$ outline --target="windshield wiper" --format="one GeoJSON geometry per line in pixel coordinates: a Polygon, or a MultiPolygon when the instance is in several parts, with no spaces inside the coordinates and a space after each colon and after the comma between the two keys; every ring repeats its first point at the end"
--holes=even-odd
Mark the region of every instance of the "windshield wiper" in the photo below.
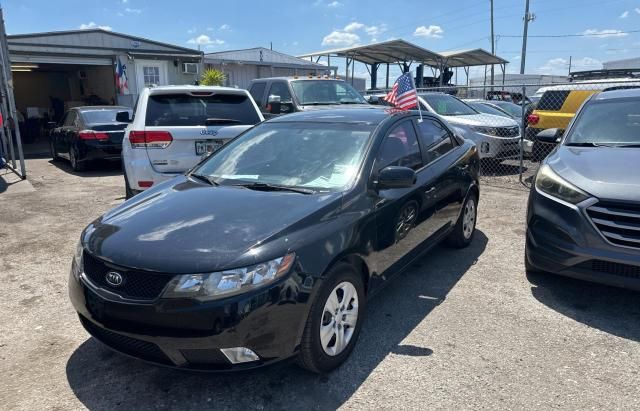
{"type": "Polygon", "coordinates": [[[207,118],[205,121],[205,125],[227,124],[238,124],[242,122],[240,121],[235,119],[223,118],[207,118]]]}
{"type": "Polygon", "coordinates": [[[630,143],[628,144],[617,144],[613,145],[614,147],[629,148],[640,148],[640,143],[630,143]]]}
{"type": "Polygon", "coordinates": [[[364,103],[356,101],[342,101],[338,104],[367,104],[365,103],[364,103]]]}
{"type": "Polygon", "coordinates": [[[575,147],[614,147],[611,145],[606,144],[591,142],[572,142],[574,143],[569,143],[565,144],[566,146],[575,147]]]}
{"type": "Polygon", "coordinates": [[[192,173],[189,175],[194,178],[207,183],[213,186],[217,186],[220,184],[210,177],[202,174],[192,173]]]}
{"type": "Polygon", "coordinates": [[[316,191],[309,189],[303,188],[278,185],[275,185],[267,183],[253,182],[254,183],[233,184],[233,186],[243,187],[254,190],[263,191],[286,191],[298,193],[303,194],[312,194],[316,191]]]}
{"type": "Polygon", "coordinates": [[[339,102],[306,102],[301,105],[333,105],[340,104],[339,102]]]}

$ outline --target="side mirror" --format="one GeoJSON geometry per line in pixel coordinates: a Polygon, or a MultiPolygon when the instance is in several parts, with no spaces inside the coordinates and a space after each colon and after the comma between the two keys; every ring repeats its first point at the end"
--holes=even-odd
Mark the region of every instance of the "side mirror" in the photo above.
{"type": "Polygon", "coordinates": [[[272,114],[280,114],[282,110],[281,104],[281,100],[280,96],[274,95],[270,95],[268,98],[268,112],[272,114]]]}
{"type": "Polygon", "coordinates": [[[562,134],[557,128],[549,128],[551,129],[546,129],[540,132],[536,136],[536,140],[540,142],[545,143],[556,144],[560,142],[562,134]]]}
{"type": "Polygon", "coordinates": [[[128,123],[132,122],[132,119],[127,111],[121,111],[123,112],[118,112],[116,115],[116,121],[122,123],[128,123]]]}
{"type": "Polygon", "coordinates": [[[410,168],[398,166],[388,166],[380,171],[377,182],[378,188],[408,188],[413,186],[417,179],[415,171],[410,168]]]}
{"type": "Polygon", "coordinates": [[[52,129],[57,127],[58,125],[57,123],[53,121],[50,121],[46,123],[46,128],[48,129],[52,129]]]}

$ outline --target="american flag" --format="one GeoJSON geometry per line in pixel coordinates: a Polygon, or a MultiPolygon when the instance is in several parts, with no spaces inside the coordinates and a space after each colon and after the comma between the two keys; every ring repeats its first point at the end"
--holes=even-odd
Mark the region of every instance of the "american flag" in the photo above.
{"type": "Polygon", "coordinates": [[[418,100],[416,88],[414,87],[412,77],[409,71],[398,78],[394,84],[392,90],[387,95],[384,100],[392,104],[396,107],[402,110],[406,110],[418,106],[418,100]]]}

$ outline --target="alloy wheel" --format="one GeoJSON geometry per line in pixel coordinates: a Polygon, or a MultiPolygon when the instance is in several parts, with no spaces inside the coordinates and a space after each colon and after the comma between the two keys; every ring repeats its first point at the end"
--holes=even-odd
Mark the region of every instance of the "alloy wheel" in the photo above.
{"type": "Polygon", "coordinates": [[[323,350],[327,354],[331,356],[336,356],[343,352],[353,337],[358,318],[358,295],[355,286],[350,282],[341,282],[332,291],[326,301],[323,312],[320,327],[320,339],[323,350]]]}
{"type": "Polygon", "coordinates": [[[473,199],[469,199],[465,206],[463,218],[463,232],[465,239],[469,239],[473,233],[475,228],[476,216],[476,211],[475,202],[473,199]]]}

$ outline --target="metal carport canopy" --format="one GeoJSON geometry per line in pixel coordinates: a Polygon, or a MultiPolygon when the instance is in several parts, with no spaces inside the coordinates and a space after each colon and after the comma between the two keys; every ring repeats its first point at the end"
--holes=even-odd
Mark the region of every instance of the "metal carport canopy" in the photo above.
{"type": "Polygon", "coordinates": [[[442,57],[444,64],[449,67],[464,67],[503,64],[507,64],[508,61],[492,54],[486,50],[478,48],[480,49],[475,49],[461,50],[441,52],[439,53],[442,57]]]}

